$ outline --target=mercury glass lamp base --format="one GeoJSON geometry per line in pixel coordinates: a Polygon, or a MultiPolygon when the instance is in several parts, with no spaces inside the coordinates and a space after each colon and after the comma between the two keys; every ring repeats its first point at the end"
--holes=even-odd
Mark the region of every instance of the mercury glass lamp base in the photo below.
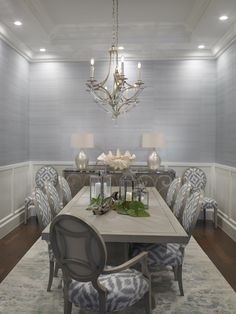
{"type": "Polygon", "coordinates": [[[78,170],[83,170],[87,169],[88,165],[88,161],[89,161],[87,156],[84,151],[81,150],[77,156],[75,158],[75,163],[78,170]]]}
{"type": "Polygon", "coordinates": [[[159,155],[157,153],[155,149],[149,156],[148,159],[148,168],[151,170],[155,170],[159,169],[161,163],[161,159],[159,155]]]}

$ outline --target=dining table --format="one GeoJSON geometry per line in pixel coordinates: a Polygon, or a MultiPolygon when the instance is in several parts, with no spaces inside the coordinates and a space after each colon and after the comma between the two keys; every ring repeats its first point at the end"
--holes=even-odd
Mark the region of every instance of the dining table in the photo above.
{"type": "MultiPolygon", "coordinates": [[[[108,252],[108,258],[111,264],[118,264],[128,259],[128,249],[131,243],[180,243],[184,244],[188,242],[189,237],[178,220],[176,218],[173,213],[159,193],[156,188],[152,187],[147,188],[149,195],[149,207],[147,210],[149,217],[136,217],[125,215],[121,215],[114,210],[110,210],[102,215],[94,215],[93,211],[88,209],[90,202],[90,186],[84,186],[65,207],[61,210],[59,214],[69,214],[82,219],[97,229],[106,244],[108,252]]],[[[42,239],[47,241],[49,240],[50,224],[42,231],[42,239]]],[[[118,191],[119,187],[112,187],[112,191],[118,191]]]]}

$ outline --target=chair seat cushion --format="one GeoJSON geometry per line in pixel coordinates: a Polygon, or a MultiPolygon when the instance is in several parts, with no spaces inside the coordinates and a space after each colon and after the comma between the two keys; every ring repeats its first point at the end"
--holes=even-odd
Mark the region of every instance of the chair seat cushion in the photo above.
{"type": "Polygon", "coordinates": [[[217,209],[218,205],[216,201],[212,198],[208,197],[204,197],[201,203],[201,208],[203,209],[207,209],[212,208],[217,209]]]}
{"type": "Polygon", "coordinates": [[[161,266],[173,266],[182,265],[183,261],[183,250],[180,249],[181,245],[179,244],[172,243],[164,244],[142,244],[138,243],[133,245],[132,256],[135,256],[144,251],[148,252],[148,266],[150,271],[155,270],[156,267],[161,266]]]}
{"type": "MultiPolygon", "coordinates": [[[[135,303],[140,300],[149,289],[149,285],[147,279],[143,275],[143,274],[133,269],[129,269],[113,274],[99,276],[99,281],[107,290],[106,306],[106,310],[109,312],[122,310],[127,307],[131,306],[135,303]]],[[[93,286],[91,282],[79,282],[72,280],[69,286],[69,301],[78,306],[82,308],[88,309],[99,310],[99,295],[97,291],[93,286]]]]}

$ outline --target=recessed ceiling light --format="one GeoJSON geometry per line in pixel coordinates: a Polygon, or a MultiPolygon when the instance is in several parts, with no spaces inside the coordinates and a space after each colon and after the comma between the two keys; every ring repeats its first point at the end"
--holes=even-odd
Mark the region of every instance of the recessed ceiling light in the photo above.
{"type": "Polygon", "coordinates": [[[118,49],[120,50],[124,50],[124,47],[123,46],[119,46],[118,49]]]}
{"type": "Polygon", "coordinates": [[[44,48],[40,48],[40,52],[45,52],[47,50],[44,48]]]}
{"type": "Polygon", "coordinates": [[[223,15],[219,17],[219,19],[220,21],[224,21],[228,20],[228,16],[227,15],[223,15]]]}
{"type": "Polygon", "coordinates": [[[198,48],[200,49],[204,49],[205,47],[205,45],[201,44],[203,45],[199,45],[198,48]]]}
{"type": "Polygon", "coordinates": [[[16,21],[14,21],[14,25],[19,26],[23,25],[22,24],[22,22],[18,20],[16,21]]]}

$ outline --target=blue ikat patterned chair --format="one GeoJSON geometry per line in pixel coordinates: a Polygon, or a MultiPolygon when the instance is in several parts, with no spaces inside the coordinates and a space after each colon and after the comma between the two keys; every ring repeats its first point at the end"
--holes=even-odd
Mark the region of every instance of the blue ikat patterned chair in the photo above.
{"type": "MultiPolygon", "coordinates": [[[[36,210],[37,217],[41,228],[43,229],[51,222],[52,218],[51,212],[47,197],[46,196],[42,191],[40,188],[35,188],[34,192],[33,193],[33,200],[36,210]]],[[[50,242],[48,242],[49,264],[49,278],[48,282],[47,291],[50,291],[52,286],[54,271],[55,266],[56,268],[56,263],[51,246],[50,242]]]]}
{"type": "MultiPolygon", "coordinates": [[[[44,188],[44,183],[48,181],[52,182],[53,185],[56,186],[58,182],[58,174],[55,168],[51,166],[43,166],[37,171],[35,177],[35,181],[36,187],[38,187],[42,189],[44,188]]],[[[26,225],[28,217],[28,213],[30,210],[34,210],[33,195],[29,196],[25,199],[24,216],[24,222],[26,225]]]]}
{"type": "Polygon", "coordinates": [[[166,202],[168,206],[172,209],[178,192],[181,187],[181,178],[175,178],[171,183],[168,190],[166,197],[166,202]]]}
{"type": "Polygon", "coordinates": [[[51,211],[53,219],[59,212],[60,212],[63,207],[60,201],[60,199],[57,191],[52,182],[48,181],[47,180],[44,184],[44,187],[45,193],[47,196],[51,211]]]}
{"type": "MultiPolygon", "coordinates": [[[[184,173],[183,174],[183,182],[189,182],[192,186],[193,191],[201,190],[204,191],[206,186],[207,180],[206,176],[203,170],[199,168],[195,167],[191,167],[191,168],[186,169],[184,173]]],[[[213,209],[214,211],[214,225],[216,229],[217,227],[217,219],[218,205],[215,199],[214,199],[210,197],[203,197],[201,204],[201,209],[203,210],[204,218],[204,222],[206,219],[206,210],[209,209],[213,209]]]]}
{"type": "Polygon", "coordinates": [[[82,309],[93,310],[97,313],[104,314],[108,312],[121,311],[126,308],[133,305],[144,297],[146,313],[148,314],[152,313],[151,307],[150,278],[147,268],[147,253],[143,252],[127,262],[119,266],[114,267],[106,267],[106,263],[107,253],[105,244],[102,238],[96,229],[81,219],[67,214],[68,215],[58,215],[51,224],[50,229],[50,240],[54,254],[60,267],[62,268],[64,284],[64,314],[70,314],[72,310],[72,304],[78,306],[82,309]],[[142,266],[142,272],[128,268],[140,262],[142,266]]]}
{"type": "Polygon", "coordinates": [[[60,197],[61,205],[64,207],[72,198],[71,190],[70,189],[69,185],[67,181],[64,177],[59,176],[58,179],[60,191],[60,197]]]}
{"type": "Polygon", "coordinates": [[[192,187],[190,183],[186,183],[184,184],[183,184],[178,193],[173,207],[173,212],[177,219],[182,223],[182,217],[183,211],[185,207],[186,203],[186,201],[190,195],[190,193],[192,189],[192,187]]]}
{"type": "MultiPolygon", "coordinates": [[[[144,244],[138,243],[133,246],[132,252],[132,256],[135,256],[141,252],[148,252],[148,266],[150,272],[154,272],[158,270],[158,268],[165,266],[171,266],[174,271],[175,278],[178,282],[180,293],[182,295],[184,295],[182,279],[182,268],[184,257],[184,251],[186,245],[174,243],[162,244],[144,244]]],[[[183,212],[182,223],[183,226],[190,239],[192,232],[194,228],[199,215],[200,209],[199,202],[201,195],[200,191],[196,191],[189,197],[187,201],[183,212]]]]}

